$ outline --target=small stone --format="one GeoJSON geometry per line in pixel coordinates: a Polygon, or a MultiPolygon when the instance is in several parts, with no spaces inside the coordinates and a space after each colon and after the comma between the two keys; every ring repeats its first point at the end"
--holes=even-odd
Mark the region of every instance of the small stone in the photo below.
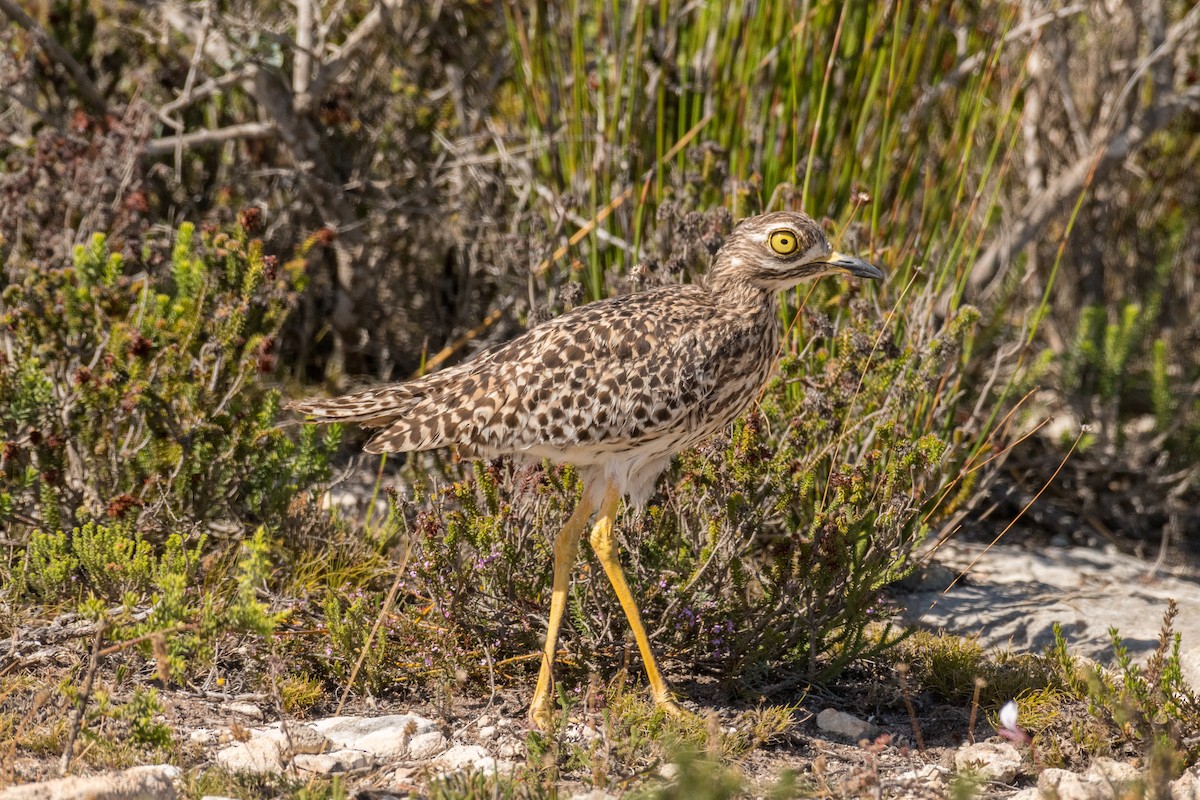
{"type": "Polygon", "coordinates": [[[568,723],[563,732],[563,737],[566,741],[590,743],[601,737],[601,735],[596,727],[583,723],[578,722],[568,723]]]}
{"type": "Polygon", "coordinates": [[[284,733],[284,740],[290,753],[294,755],[305,754],[317,754],[332,750],[330,741],[322,734],[312,727],[305,725],[289,724],[284,733]]]}
{"type": "Polygon", "coordinates": [[[485,748],[477,745],[459,745],[446,750],[434,763],[448,773],[468,769],[474,769],[483,772],[495,772],[497,768],[496,760],[491,756],[485,748]]]}
{"type": "Polygon", "coordinates": [[[208,745],[218,741],[218,733],[212,729],[200,728],[190,732],[188,736],[189,741],[197,744],[208,745]]]}
{"type": "Polygon", "coordinates": [[[215,759],[218,764],[230,772],[246,772],[258,774],[277,774],[283,772],[282,744],[277,740],[264,736],[256,736],[245,742],[236,743],[217,752],[215,759]]]}
{"type": "Polygon", "coordinates": [[[509,718],[500,717],[496,722],[496,726],[501,729],[510,729],[513,725],[513,720],[509,718]]]}
{"type": "Polygon", "coordinates": [[[1170,784],[1170,800],[1200,800],[1200,766],[1194,766],[1170,784]]]}
{"type": "Polygon", "coordinates": [[[989,742],[961,746],[955,754],[954,759],[955,767],[961,772],[972,772],[986,780],[1004,783],[1011,783],[1017,775],[1022,763],[1021,755],[1014,746],[1006,742],[989,742]]]}
{"type": "Polygon", "coordinates": [[[142,800],[173,800],[178,796],[173,782],[183,773],[179,768],[169,765],[145,765],[118,772],[84,776],[72,776],[40,782],[13,786],[0,791],[0,797],[4,800],[79,800],[83,798],[138,798],[142,800]]]}
{"type": "Polygon", "coordinates": [[[1009,797],[1008,800],[1042,800],[1042,796],[1040,790],[1036,787],[1030,787],[1020,790],[1009,797]]]}
{"type": "Polygon", "coordinates": [[[395,787],[390,791],[399,797],[406,797],[411,796],[411,784],[418,780],[418,776],[423,767],[413,766],[398,766],[380,775],[381,785],[395,787]]]}
{"type": "Polygon", "coordinates": [[[570,800],[616,800],[616,796],[608,793],[605,790],[596,788],[588,792],[573,795],[570,800]]]}
{"type": "Polygon", "coordinates": [[[1111,783],[1101,778],[1080,775],[1068,770],[1051,768],[1043,771],[1039,777],[1038,787],[1043,796],[1057,798],[1057,800],[1111,800],[1117,796],[1111,783]]]}
{"type": "Polygon", "coordinates": [[[927,764],[917,769],[904,772],[897,776],[897,781],[904,784],[913,785],[945,785],[948,781],[948,770],[936,764],[927,764]]]}
{"type": "Polygon", "coordinates": [[[1130,764],[1106,757],[1098,757],[1092,763],[1086,772],[1086,776],[1107,783],[1113,787],[1115,794],[1119,795],[1124,794],[1124,789],[1140,780],[1142,776],[1139,770],[1130,764]]]}
{"type": "Polygon", "coordinates": [[[333,743],[338,748],[351,748],[365,751],[385,762],[406,758],[410,737],[436,729],[433,721],[414,715],[385,715],[377,717],[359,717],[353,716],[333,717],[315,721],[309,724],[333,743]]]}
{"type": "Polygon", "coordinates": [[[496,735],[496,727],[492,726],[485,726],[480,728],[479,729],[478,734],[479,738],[486,741],[493,739],[496,735]]]}
{"type": "Polygon", "coordinates": [[[510,759],[519,759],[525,755],[525,748],[518,742],[510,739],[500,743],[498,747],[498,754],[501,758],[510,759]]]}
{"type": "Polygon", "coordinates": [[[487,761],[494,763],[494,760],[486,749],[477,745],[457,745],[444,752],[437,761],[439,765],[452,768],[460,768],[470,766],[475,766],[478,762],[487,761]]]}
{"type": "Polygon", "coordinates": [[[668,762],[662,764],[658,769],[658,774],[664,779],[668,781],[673,781],[679,774],[679,768],[678,764],[668,762]]]}
{"type": "Polygon", "coordinates": [[[878,735],[879,731],[878,727],[847,713],[831,708],[826,708],[817,715],[817,725],[820,730],[857,742],[862,739],[873,739],[878,735]]]}
{"type": "Polygon", "coordinates": [[[257,705],[250,703],[231,702],[223,705],[223,709],[249,718],[258,721],[263,721],[265,718],[264,712],[257,705]]]}
{"type": "Polygon", "coordinates": [[[416,760],[430,760],[447,749],[448,741],[440,731],[432,731],[412,736],[408,744],[408,758],[416,760]]]}
{"type": "Polygon", "coordinates": [[[477,727],[481,729],[487,727],[494,725],[492,718],[488,715],[484,715],[478,718],[476,723],[477,727]]]}
{"type": "Polygon", "coordinates": [[[297,770],[311,774],[324,775],[346,773],[370,768],[374,764],[370,754],[359,750],[343,749],[326,753],[312,754],[304,753],[296,755],[292,762],[297,770]]]}

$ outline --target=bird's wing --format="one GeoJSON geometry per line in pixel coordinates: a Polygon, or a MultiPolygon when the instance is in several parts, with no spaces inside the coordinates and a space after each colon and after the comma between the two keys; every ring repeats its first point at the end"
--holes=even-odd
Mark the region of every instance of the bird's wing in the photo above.
{"type": "Polygon", "coordinates": [[[695,427],[708,405],[752,342],[753,323],[715,309],[705,293],[694,287],[674,286],[584,306],[541,326],[483,358],[476,379],[495,400],[476,399],[473,434],[481,451],[518,452],[541,446],[556,448],[605,446],[620,449],[674,429],[695,427]]]}
{"type": "Polygon", "coordinates": [[[742,320],[715,307],[704,291],[690,286],[674,286],[588,304],[547,322],[510,341],[481,352],[471,360],[414,381],[386,386],[339,398],[292,404],[294,409],[324,421],[341,419],[383,429],[366,445],[367,452],[399,452],[457,445],[466,453],[517,453],[540,447],[556,449],[603,444],[619,449],[688,423],[688,415],[703,414],[703,406],[724,384],[754,339],[752,320],[742,320]]]}

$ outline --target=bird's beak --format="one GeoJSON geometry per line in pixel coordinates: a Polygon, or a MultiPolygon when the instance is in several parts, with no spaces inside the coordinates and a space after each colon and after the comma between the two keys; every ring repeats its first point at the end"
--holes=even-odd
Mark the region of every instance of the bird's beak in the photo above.
{"type": "Polygon", "coordinates": [[[857,277],[873,279],[884,279],[884,273],[877,267],[861,259],[834,251],[824,263],[857,277]]]}

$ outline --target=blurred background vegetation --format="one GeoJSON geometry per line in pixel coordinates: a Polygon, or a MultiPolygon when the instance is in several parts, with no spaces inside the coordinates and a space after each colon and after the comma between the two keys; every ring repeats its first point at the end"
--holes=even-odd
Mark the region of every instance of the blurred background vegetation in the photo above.
{"type": "MultiPolygon", "coordinates": [[[[843,249],[881,264],[889,276],[880,288],[826,281],[783,298],[780,376],[730,435],[680,458],[647,509],[626,516],[631,576],[665,655],[752,693],[785,693],[894,643],[883,593],[931,542],[951,535],[992,537],[1028,507],[1012,534],[1088,544],[1108,540],[1161,562],[1195,560],[1200,542],[1200,7],[1184,0],[834,3],[565,3],[469,0],[344,2],[0,0],[0,252],[7,287],[0,303],[0,517],[7,554],[0,633],[30,608],[123,607],[121,637],[191,624],[168,657],[144,650],[173,681],[197,682],[271,658],[297,658],[313,682],[347,680],[398,569],[397,609],[357,678],[373,691],[497,668],[528,674],[548,590],[549,541],[578,491],[570,469],[460,464],[446,455],[368,463],[356,456],[358,433],[282,427],[278,397],[399,379],[451,362],[584,301],[700,275],[737,218],[779,208],[805,209],[843,249]],[[322,646],[299,634],[233,659],[215,641],[288,628],[323,631],[322,646]],[[366,499],[340,514],[330,496],[366,499]],[[133,553],[127,581],[111,575],[133,553]]],[[[569,638],[580,669],[619,662],[624,640],[606,586],[587,577],[575,588],[569,638]]]]}

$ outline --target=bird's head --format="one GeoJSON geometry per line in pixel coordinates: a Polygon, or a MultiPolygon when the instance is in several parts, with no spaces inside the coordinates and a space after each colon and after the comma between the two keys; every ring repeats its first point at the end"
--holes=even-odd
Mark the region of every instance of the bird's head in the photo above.
{"type": "Polygon", "coordinates": [[[767,291],[782,291],[793,287],[803,281],[824,275],[842,273],[862,278],[880,279],[884,277],[879,269],[866,261],[835,251],[817,223],[805,214],[786,211],[765,214],[745,219],[734,228],[717,254],[709,271],[709,286],[717,290],[723,286],[748,285],[767,291]]]}

